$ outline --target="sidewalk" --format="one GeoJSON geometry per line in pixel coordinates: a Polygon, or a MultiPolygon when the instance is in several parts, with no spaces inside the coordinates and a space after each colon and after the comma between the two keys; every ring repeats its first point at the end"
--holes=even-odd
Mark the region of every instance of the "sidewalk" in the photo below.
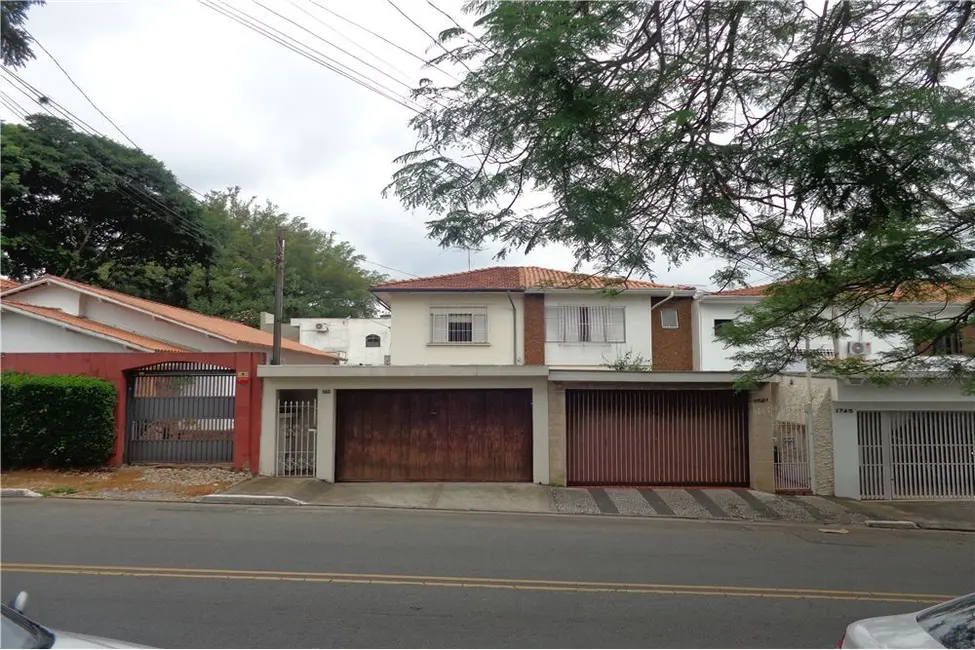
{"type": "Polygon", "coordinates": [[[866,502],[835,498],[773,494],[740,488],[687,489],[673,488],[565,488],[528,484],[456,483],[327,483],[314,479],[256,477],[233,486],[220,494],[206,497],[205,501],[233,503],[251,496],[257,502],[359,507],[377,507],[537,513],[638,516],[722,520],[795,522],[831,525],[861,525],[870,520],[893,521],[912,521],[922,528],[975,531],[975,503],[968,501],[931,502],[866,502]]]}

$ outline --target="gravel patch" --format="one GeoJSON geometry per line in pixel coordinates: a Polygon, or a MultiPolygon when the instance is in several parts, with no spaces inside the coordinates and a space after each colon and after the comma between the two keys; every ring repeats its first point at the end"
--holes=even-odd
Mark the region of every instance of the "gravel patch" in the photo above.
{"type": "Polygon", "coordinates": [[[600,511],[595,501],[587,490],[582,489],[564,488],[553,488],[553,494],[554,500],[558,512],[570,514],[600,514],[600,511]]]}
{"type": "Polygon", "coordinates": [[[816,496],[804,495],[799,495],[797,498],[810,504],[822,512],[827,517],[827,521],[831,523],[837,523],[858,524],[864,522],[867,517],[863,514],[851,511],[834,501],[826,498],[816,496]]]}
{"type": "Polygon", "coordinates": [[[234,484],[250,478],[250,474],[246,472],[235,471],[222,468],[209,468],[205,467],[193,468],[147,467],[142,470],[142,475],[136,480],[146,483],[166,485],[191,486],[197,486],[215,484],[234,484]]]}
{"type": "Polygon", "coordinates": [[[750,493],[760,500],[765,503],[773,510],[782,516],[784,520],[807,522],[815,520],[810,513],[797,504],[789,501],[773,494],[753,490],[749,490],[750,493]]]}
{"type": "Polygon", "coordinates": [[[677,517],[708,519],[713,519],[709,512],[702,506],[685,490],[671,489],[658,489],[656,491],[672,510],[677,517]]]}
{"type": "Polygon", "coordinates": [[[615,489],[607,488],[605,491],[622,515],[652,516],[656,514],[652,508],[636,489],[615,489]]]}
{"type": "Polygon", "coordinates": [[[757,520],[761,516],[752,508],[739,496],[730,490],[720,489],[707,489],[703,491],[723,510],[731,517],[736,519],[751,520],[757,520]]]}
{"type": "Polygon", "coordinates": [[[135,490],[105,489],[86,493],[83,495],[70,495],[76,498],[95,498],[129,500],[163,500],[167,501],[178,500],[183,501],[198,500],[198,496],[191,495],[165,490],[135,490]]]}

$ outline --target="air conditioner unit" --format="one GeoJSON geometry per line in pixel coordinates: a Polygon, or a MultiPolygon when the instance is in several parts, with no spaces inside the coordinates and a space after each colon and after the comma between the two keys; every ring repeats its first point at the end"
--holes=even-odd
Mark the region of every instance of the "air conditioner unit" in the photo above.
{"type": "Polygon", "coordinates": [[[848,342],[848,355],[853,357],[868,356],[871,350],[871,345],[869,342],[855,341],[848,342]]]}
{"type": "Polygon", "coordinates": [[[318,331],[324,332],[328,332],[328,328],[327,324],[323,323],[316,323],[314,328],[318,331]]]}

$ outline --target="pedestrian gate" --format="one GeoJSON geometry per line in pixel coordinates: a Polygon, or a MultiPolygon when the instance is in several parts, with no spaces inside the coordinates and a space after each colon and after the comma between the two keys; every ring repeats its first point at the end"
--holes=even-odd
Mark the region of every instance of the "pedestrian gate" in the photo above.
{"type": "Polygon", "coordinates": [[[859,411],[857,417],[860,492],[862,499],[950,499],[975,497],[975,411],[905,411],[901,412],[859,411]]]}
{"type": "Polygon", "coordinates": [[[316,473],[317,403],[317,390],[280,390],[277,395],[276,466],[276,475],[281,476],[306,477],[314,477],[316,473]]]}
{"type": "Polygon", "coordinates": [[[789,422],[776,422],[773,436],[775,487],[776,492],[789,493],[807,493],[811,491],[810,463],[808,457],[808,445],[806,428],[805,424],[789,422]]]}
{"type": "Polygon", "coordinates": [[[142,368],[128,374],[127,426],[125,461],[129,463],[229,463],[233,462],[235,393],[236,383],[234,370],[215,366],[191,362],[168,362],[142,368]]]}

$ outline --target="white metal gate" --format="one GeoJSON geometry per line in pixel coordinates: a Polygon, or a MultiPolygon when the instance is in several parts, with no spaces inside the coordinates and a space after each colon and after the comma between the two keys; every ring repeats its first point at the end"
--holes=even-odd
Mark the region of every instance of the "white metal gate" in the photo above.
{"type": "Polygon", "coordinates": [[[811,490],[811,481],[806,434],[806,426],[800,423],[782,422],[776,422],[773,435],[774,445],[774,461],[775,491],[780,492],[807,492],[811,490]]]}
{"type": "Polygon", "coordinates": [[[858,411],[857,419],[861,499],[950,499],[975,497],[975,411],[892,411],[888,412],[858,411]]]}
{"type": "Polygon", "coordinates": [[[281,476],[304,477],[314,477],[316,472],[317,404],[317,398],[296,400],[279,400],[276,439],[276,475],[281,476]]]}

